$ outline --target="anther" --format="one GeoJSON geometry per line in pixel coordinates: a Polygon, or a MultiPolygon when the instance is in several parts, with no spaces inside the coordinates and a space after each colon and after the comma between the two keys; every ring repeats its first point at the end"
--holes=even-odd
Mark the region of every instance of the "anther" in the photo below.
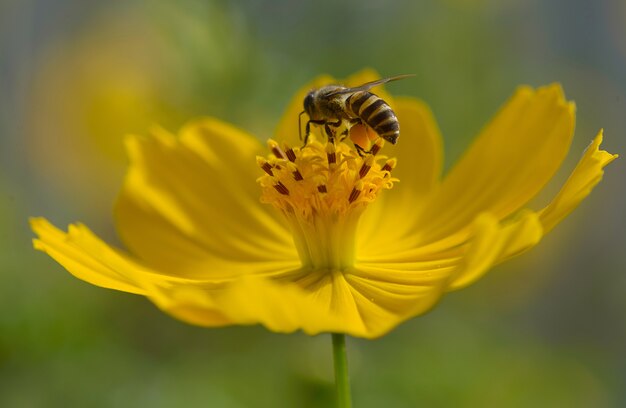
{"type": "Polygon", "coordinates": [[[379,137],[371,148],[369,152],[370,153],[373,155],[375,155],[381,150],[384,145],[384,139],[383,139],[379,137]]]}
{"type": "Polygon", "coordinates": [[[353,203],[359,196],[364,187],[363,181],[359,180],[353,188],[348,199],[349,203],[353,203]]]}
{"type": "Polygon", "coordinates": [[[279,181],[274,187],[279,193],[285,195],[289,195],[289,191],[285,185],[281,182],[279,181]]]}
{"type": "Polygon", "coordinates": [[[326,144],[326,148],[327,158],[329,164],[333,164],[336,163],[336,151],[334,143],[330,142],[326,144]]]}
{"type": "Polygon", "coordinates": [[[390,171],[394,169],[396,167],[397,161],[395,158],[391,158],[393,159],[389,159],[381,169],[381,171],[390,171]]]}
{"type": "Polygon", "coordinates": [[[283,143],[283,148],[287,157],[291,162],[295,162],[296,158],[296,154],[295,154],[294,150],[285,143],[283,143]]]}
{"type": "Polygon", "coordinates": [[[267,160],[266,161],[263,157],[257,156],[256,161],[260,168],[265,171],[268,175],[273,176],[272,167],[267,160]]]}
{"type": "Polygon", "coordinates": [[[361,192],[360,190],[356,189],[356,187],[354,187],[348,199],[349,203],[351,203],[355,201],[357,199],[361,192]]]}
{"type": "Polygon", "coordinates": [[[285,165],[287,169],[291,172],[293,176],[296,181],[300,181],[303,180],[303,177],[297,166],[294,163],[290,162],[285,162],[285,165]]]}
{"type": "Polygon", "coordinates": [[[278,143],[271,139],[269,139],[267,143],[270,149],[274,155],[278,158],[287,159],[287,157],[278,144],[278,143]]]}
{"type": "Polygon", "coordinates": [[[367,156],[363,162],[363,163],[359,171],[359,177],[361,178],[365,177],[371,168],[373,163],[374,163],[374,157],[372,156],[367,156]]]}

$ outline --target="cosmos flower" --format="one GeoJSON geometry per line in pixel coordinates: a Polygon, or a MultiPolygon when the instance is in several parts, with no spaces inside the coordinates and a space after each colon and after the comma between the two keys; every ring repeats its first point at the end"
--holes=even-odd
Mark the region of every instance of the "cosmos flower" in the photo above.
{"type": "MultiPolygon", "coordinates": [[[[127,252],[105,243],[82,224],[71,225],[65,233],[42,218],[31,219],[36,248],[49,254],[75,276],[97,286],[143,295],[164,311],[184,321],[208,327],[260,324],[275,332],[302,330],[309,334],[333,332],[368,338],[381,336],[408,319],[426,312],[447,292],[468,286],[497,264],[530,249],[586,197],[603,176],[603,167],[617,157],[599,149],[603,132],[599,132],[556,197],[542,209],[533,210],[526,207],[553,176],[567,154],[574,131],[574,104],[565,100],[559,84],[540,88],[520,87],[484,129],[459,162],[442,178],[442,141],[432,114],[424,103],[411,98],[394,98],[378,87],[375,92],[392,105],[400,121],[401,136],[397,146],[386,145],[378,154],[360,157],[349,143],[330,144],[317,129],[306,148],[300,147],[297,117],[301,110],[303,97],[310,88],[337,81],[322,76],[297,94],[266,148],[253,136],[211,117],[188,124],[176,136],[157,129],[148,137],[129,137],[126,142],[131,164],[115,208],[116,226],[127,252]]],[[[345,81],[352,87],[377,78],[373,72],[365,71],[345,81]]]]}

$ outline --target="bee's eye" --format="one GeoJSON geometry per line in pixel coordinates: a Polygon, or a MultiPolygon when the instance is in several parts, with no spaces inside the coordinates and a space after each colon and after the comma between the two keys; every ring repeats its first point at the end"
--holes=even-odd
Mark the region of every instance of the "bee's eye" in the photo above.
{"type": "Polygon", "coordinates": [[[304,110],[308,113],[310,113],[313,107],[314,98],[313,96],[313,92],[311,92],[305,97],[304,101],[303,106],[304,104],[304,110]]]}

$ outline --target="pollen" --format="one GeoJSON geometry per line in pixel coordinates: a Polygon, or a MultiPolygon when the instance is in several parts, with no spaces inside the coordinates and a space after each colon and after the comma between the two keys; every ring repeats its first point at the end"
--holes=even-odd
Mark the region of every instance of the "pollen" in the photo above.
{"type": "Polygon", "coordinates": [[[303,264],[322,270],[342,270],[354,264],[354,244],[359,218],[368,205],[377,199],[382,190],[391,189],[397,180],[391,174],[396,164],[395,160],[378,154],[384,145],[380,138],[371,153],[362,157],[350,146],[342,142],[320,142],[312,135],[306,147],[293,147],[268,140],[269,153],[267,157],[257,157],[257,164],[264,173],[257,180],[261,187],[261,201],[274,207],[283,214],[291,228],[303,264]]]}

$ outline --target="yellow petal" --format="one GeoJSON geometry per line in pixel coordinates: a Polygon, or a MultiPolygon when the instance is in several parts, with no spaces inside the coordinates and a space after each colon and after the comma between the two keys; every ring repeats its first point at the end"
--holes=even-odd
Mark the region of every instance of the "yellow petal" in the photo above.
{"type": "Polygon", "coordinates": [[[434,186],[439,182],[443,157],[442,140],[437,123],[429,107],[422,101],[412,98],[395,98],[396,105],[395,110],[401,125],[401,136],[397,146],[387,145],[388,149],[385,153],[392,157],[396,157],[399,163],[393,172],[394,177],[399,178],[402,184],[400,188],[391,190],[390,197],[399,200],[393,204],[400,205],[404,201],[404,205],[408,205],[406,201],[419,200],[425,195],[430,193],[434,186]]]}
{"type": "Polygon", "coordinates": [[[220,287],[207,288],[200,285],[179,284],[157,288],[148,295],[161,309],[184,321],[203,326],[219,326],[231,324],[247,325],[260,324],[275,332],[290,332],[301,330],[310,335],[326,332],[342,332],[358,337],[375,338],[389,331],[405,318],[407,311],[414,314],[422,313],[432,306],[442,293],[445,280],[442,276],[423,283],[402,284],[374,279],[374,275],[381,276],[379,271],[371,272],[352,269],[344,272],[310,273],[302,274],[302,279],[293,284],[251,276],[244,276],[220,287]]]}
{"type": "Polygon", "coordinates": [[[345,271],[344,275],[352,289],[352,293],[366,329],[366,337],[371,338],[382,335],[403,321],[426,312],[437,302],[445,291],[453,290],[470,284],[480,277],[506,253],[513,253],[536,244],[541,237],[542,231],[537,214],[528,211],[513,220],[500,224],[495,216],[485,213],[480,215],[473,221],[470,238],[464,245],[438,253],[422,252],[422,259],[414,259],[410,261],[382,262],[361,262],[356,264],[354,270],[345,271]]]}
{"type": "Polygon", "coordinates": [[[194,324],[209,326],[228,324],[250,325],[261,324],[273,331],[287,333],[299,330],[311,335],[329,331],[338,332],[349,331],[354,324],[348,316],[321,308],[319,303],[304,290],[293,284],[276,282],[271,280],[249,276],[244,276],[221,289],[216,291],[204,290],[198,286],[177,286],[163,290],[160,294],[153,296],[153,300],[164,310],[178,318],[194,324]],[[220,316],[221,320],[206,320],[206,316],[220,316]]]}
{"type": "MultiPolygon", "coordinates": [[[[193,279],[179,276],[176,271],[163,271],[150,268],[102,241],[83,225],[71,225],[67,234],[61,231],[42,218],[33,218],[31,222],[32,228],[39,235],[35,242],[35,248],[46,252],[75,276],[82,280],[98,286],[147,296],[162,309],[175,316],[189,322],[206,326],[220,326],[236,323],[265,323],[262,319],[254,322],[238,317],[237,309],[229,312],[223,309],[230,307],[233,295],[240,299],[250,298],[250,302],[239,305],[244,309],[257,296],[268,302],[267,307],[272,307],[273,297],[278,298],[284,297],[286,303],[275,306],[289,308],[309,305],[294,298],[287,286],[283,294],[283,285],[278,289],[268,284],[251,285],[250,282],[266,282],[259,276],[246,276],[234,280],[229,277],[245,273],[245,264],[238,264],[236,259],[229,263],[210,263],[211,273],[204,273],[214,278],[205,280],[193,279]],[[263,293],[253,293],[257,290],[269,290],[263,293]],[[232,270],[219,270],[226,267],[232,270]],[[234,315],[234,321],[228,316],[234,315]]],[[[288,331],[299,329],[300,321],[292,321],[281,329],[279,320],[268,322],[268,327],[280,331],[285,331],[285,327],[296,327],[288,331]]],[[[277,265],[268,268],[272,275],[281,273],[277,265]]],[[[260,311],[261,315],[272,314],[272,311],[260,311]]],[[[288,275],[294,271],[283,270],[282,275],[288,275]]],[[[330,326],[338,331],[340,325],[330,326]]],[[[306,308],[296,313],[306,313],[306,308]]],[[[252,314],[253,308],[247,311],[252,314]]]]}
{"type": "Polygon", "coordinates": [[[503,219],[519,209],[538,193],[559,167],[569,148],[574,127],[574,105],[565,101],[560,85],[553,85],[536,90],[526,87],[521,87],[484,130],[465,155],[444,180],[440,188],[429,200],[416,225],[420,230],[422,244],[431,242],[456,233],[462,241],[469,231],[468,227],[476,216],[482,212],[492,213],[497,219],[503,219]]]}
{"type": "MultiPolygon", "coordinates": [[[[449,248],[443,242],[409,251],[405,254],[396,254],[395,261],[383,260],[375,258],[357,263],[356,268],[361,271],[361,276],[371,283],[382,282],[401,285],[411,288],[425,290],[421,295],[435,302],[444,290],[454,290],[469,285],[478,279],[494,265],[505,257],[514,255],[535,245],[541,239],[543,230],[536,213],[529,211],[524,211],[515,218],[502,223],[493,215],[486,213],[481,214],[473,221],[468,239],[461,245],[449,248]]],[[[426,310],[419,308],[410,312],[412,306],[404,305],[397,310],[404,320],[426,310]]],[[[389,305],[392,299],[377,299],[376,303],[389,305]]]]}
{"type": "Polygon", "coordinates": [[[433,114],[425,103],[412,98],[397,98],[395,110],[401,125],[401,137],[397,145],[386,145],[384,153],[397,159],[397,165],[392,174],[401,181],[392,189],[386,192],[364,213],[359,236],[358,253],[370,257],[398,252],[412,246],[413,242],[405,237],[414,235],[416,217],[420,206],[426,197],[439,182],[443,157],[441,136],[433,114]]]}
{"type": "Polygon", "coordinates": [[[565,184],[558,194],[550,204],[540,212],[540,219],[546,232],[550,230],[574,209],[578,206],[578,205],[602,179],[604,173],[603,168],[617,158],[618,154],[611,154],[605,151],[599,149],[603,136],[602,129],[586,150],[583,156],[565,184]]]}
{"type": "Polygon", "coordinates": [[[537,244],[543,235],[543,229],[536,213],[529,211],[524,211],[514,219],[499,225],[497,218],[489,214],[482,214],[475,220],[473,230],[474,232],[467,245],[467,251],[454,274],[453,279],[449,282],[448,290],[455,290],[466,286],[477,280],[501,259],[516,254],[537,244]]]}
{"type": "Polygon", "coordinates": [[[414,270],[405,269],[407,265],[397,264],[389,264],[384,267],[374,264],[366,265],[361,263],[353,269],[345,272],[345,278],[366,331],[360,337],[374,338],[383,335],[408,318],[424,313],[434,305],[444,292],[446,283],[452,269],[432,265],[430,269],[414,270]]]}
{"type": "Polygon", "coordinates": [[[498,263],[502,262],[520,254],[531,248],[539,242],[541,237],[546,234],[567,215],[576,208],[581,201],[586,197],[602,178],[604,172],[603,168],[619,156],[598,149],[603,139],[601,130],[586,150],[583,156],[561,190],[548,206],[541,210],[538,214],[538,221],[542,227],[540,233],[534,232],[535,236],[522,232],[512,237],[513,241],[499,256],[498,263]]]}
{"type": "Polygon", "coordinates": [[[50,255],[73,274],[79,278],[95,285],[122,291],[146,295],[152,286],[169,287],[175,285],[195,284],[204,285],[208,287],[219,286],[229,281],[231,271],[220,270],[219,268],[242,269],[242,265],[235,260],[230,262],[223,262],[214,264],[214,273],[209,275],[208,279],[198,279],[181,276],[174,271],[168,271],[152,268],[119,249],[107,244],[90,231],[84,224],[71,224],[66,233],[60,230],[42,218],[31,218],[31,226],[34,232],[38,234],[38,238],[34,240],[34,246],[50,255]]]}
{"type": "Polygon", "coordinates": [[[511,219],[499,223],[498,217],[485,213],[475,219],[470,235],[461,244],[458,238],[445,238],[432,244],[401,252],[392,253],[398,263],[385,261],[384,257],[370,257],[369,265],[373,268],[384,268],[388,279],[395,282],[402,272],[404,281],[408,275],[406,270],[412,270],[416,273],[424,272],[446,274],[454,276],[450,281],[448,290],[453,290],[467,286],[479,278],[494,265],[518,255],[535,246],[548,231],[579,204],[602,178],[603,168],[617,157],[599,149],[602,139],[601,131],[588,148],[574,171],[565,185],[551,204],[538,213],[525,209],[511,219]],[[437,269],[431,268],[435,264],[441,267],[437,269]]]}
{"type": "Polygon", "coordinates": [[[144,294],[145,290],[131,277],[138,273],[138,266],[119,255],[116,250],[104,244],[91,234],[87,228],[81,225],[74,225],[70,226],[68,233],[59,230],[43,218],[32,218],[30,221],[31,227],[38,236],[34,241],[34,247],[48,254],[63,266],[76,277],[97,286],[138,294],[144,294]]]}
{"type": "Polygon", "coordinates": [[[256,165],[255,155],[261,151],[260,144],[243,132],[214,119],[206,119],[194,123],[183,129],[180,140],[161,132],[150,138],[128,138],[127,143],[131,164],[115,209],[117,227],[121,237],[131,251],[152,266],[162,270],[173,270],[181,276],[201,278],[211,276],[213,270],[229,270],[219,266],[223,263],[238,262],[248,265],[244,272],[268,270],[268,265],[285,264],[298,265],[299,261],[288,231],[274,209],[259,202],[259,189],[254,180],[262,173],[256,165]],[[217,268],[210,267],[217,262],[217,268]]]}

